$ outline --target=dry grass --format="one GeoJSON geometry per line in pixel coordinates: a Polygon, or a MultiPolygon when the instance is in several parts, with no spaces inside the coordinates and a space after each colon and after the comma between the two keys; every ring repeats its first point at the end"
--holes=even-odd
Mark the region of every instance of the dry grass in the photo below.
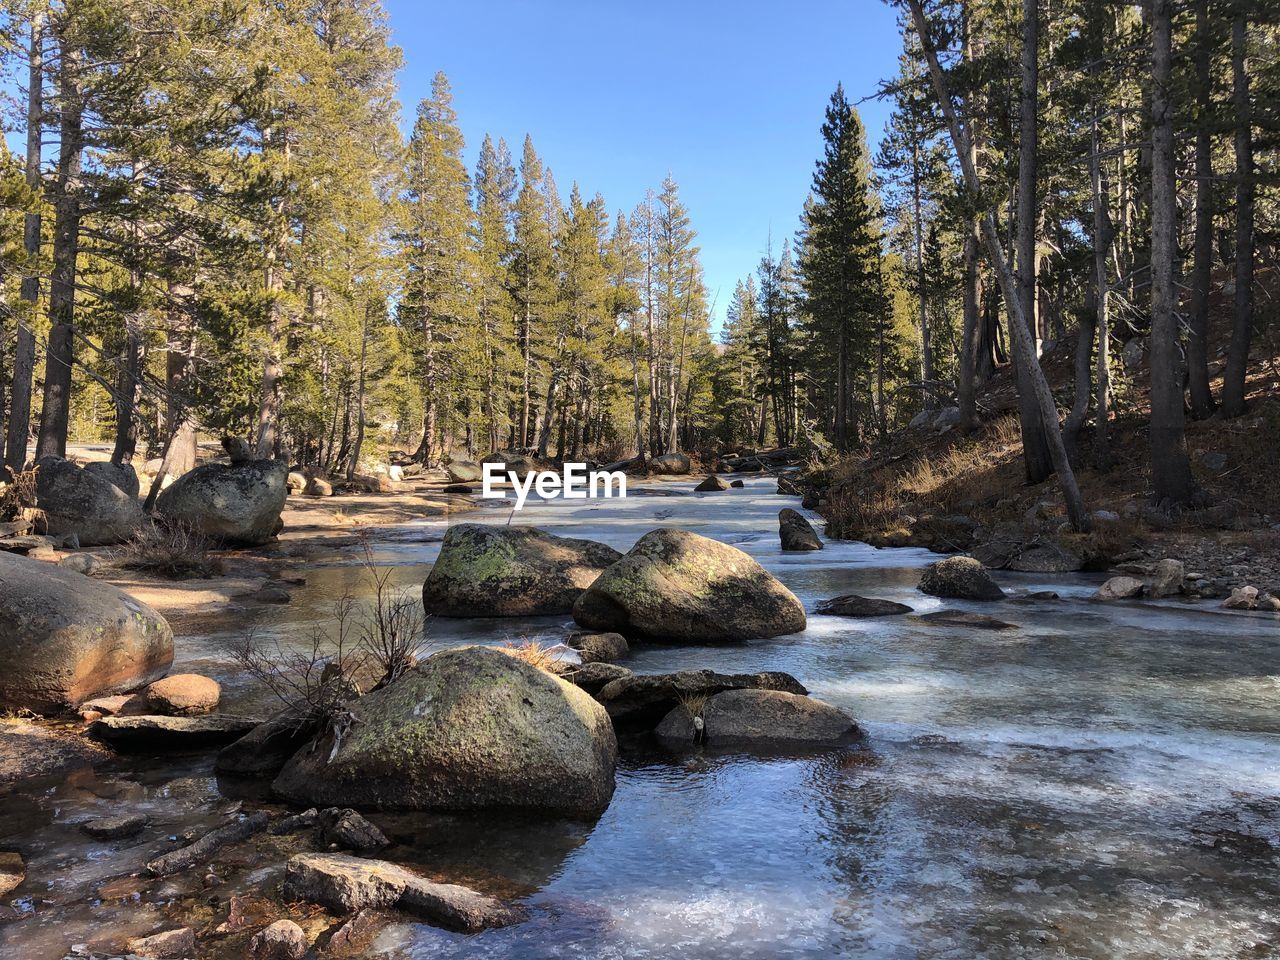
{"type": "Polygon", "coordinates": [[[201,533],[182,523],[161,523],[152,521],[144,525],[137,535],[114,552],[113,559],[116,565],[123,568],[151,573],[171,579],[195,579],[219,576],[222,572],[222,561],[210,553],[212,542],[201,533]]]}
{"type": "Polygon", "coordinates": [[[685,694],[680,697],[679,705],[684,708],[690,718],[697,718],[702,716],[709,698],[707,694],[685,694]]]}
{"type": "Polygon", "coordinates": [[[0,487],[0,522],[9,522],[22,518],[26,510],[34,510],[37,501],[36,490],[37,468],[34,467],[14,473],[11,468],[5,467],[8,478],[0,487]]]}
{"type": "Polygon", "coordinates": [[[546,644],[531,639],[519,641],[509,641],[498,648],[504,653],[539,669],[550,672],[553,666],[559,659],[559,653],[552,649],[552,645],[546,644]]]}

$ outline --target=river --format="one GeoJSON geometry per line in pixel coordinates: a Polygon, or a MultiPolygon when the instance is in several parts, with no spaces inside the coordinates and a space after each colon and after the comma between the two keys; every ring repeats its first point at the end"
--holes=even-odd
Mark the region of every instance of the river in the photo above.
{"type": "MultiPolygon", "coordinates": [[[[1101,577],[996,574],[1011,592],[1057,591],[1061,599],[978,605],[933,599],[914,590],[920,567],[938,558],[926,551],[830,542],[821,553],[782,554],[775,514],[795,500],[776,496],[772,480],[757,477],[726,493],[688,494],[693,483],[636,485],[625,500],[531,501],[515,520],[625,549],[655,525],[677,525],[743,548],[789,586],[810,610],[821,599],[848,592],[899,600],[922,612],[945,608],[986,612],[1016,626],[1002,632],[928,624],[906,617],[860,620],[812,616],[803,634],[734,646],[635,644],[626,666],[640,673],[704,667],[729,672],[784,670],[855,717],[866,733],[864,745],[807,754],[669,753],[652,746],[623,751],[613,804],[593,825],[491,816],[385,818],[396,845],[386,856],[526,900],[534,918],[523,925],[467,937],[408,922],[386,927],[365,956],[425,958],[691,958],[717,960],[780,958],[1238,958],[1280,956],[1280,634],[1275,617],[1226,614],[1180,603],[1102,605],[1088,600],[1101,577]]],[[[170,898],[191,894],[177,882],[121,899],[91,894],[163,843],[120,848],[91,841],[65,824],[106,812],[125,795],[172,835],[213,821],[232,800],[212,775],[210,757],[155,763],[135,759],[3,800],[0,840],[22,832],[32,874],[50,877],[50,902],[22,923],[0,928],[0,957],[38,960],[111,929],[151,931],[170,898]]],[[[262,609],[254,630],[293,643],[330,618],[334,596],[361,591],[365,576],[356,555],[311,562],[291,605],[262,609]]],[[[379,531],[372,556],[408,588],[419,587],[446,525],[442,520],[379,531]]],[[[262,706],[261,697],[225,656],[226,633],[179,638],[179,664],[220,678],[230,708],[262,706]]],[[[563,634],[565,619],[430,621],[432,647],[563,634]]],[[[505,524],[512,514],[504,504],[490,504],[457,519],[505,524]]],[[[246,868],[242,881],[266,888],[280,873],[281,863],[246,868]]]]}

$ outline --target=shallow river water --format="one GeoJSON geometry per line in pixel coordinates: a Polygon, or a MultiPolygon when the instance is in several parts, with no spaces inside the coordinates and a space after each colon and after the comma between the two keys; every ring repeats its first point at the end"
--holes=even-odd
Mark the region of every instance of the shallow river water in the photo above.
{"type": "MultiPolygon", "coordinates": [[[[635,645],[626,665],[640,673],[706,667],[728,672],[783,670],[855,717],[867,734],[864,745],[803,755],[675,754],[644,746],[623,752],[613,804],[593,825],[501,817],[396,817],[385,822],[396,844],[387,857],[417,863],[431,873],[524,899],[534,913],[529,923],[466,938],[414,923],[386,928],[366,956],[425,958],[1018,958],[1280,957],[1280,622],[1273,616],[1228,615],[1186,605],[1096,604],[1088,600],[1100,577],[996,575],[1011,592],[1053,589],[1062,599],[985,605],[945,602],[948,609],[981,610],[1017,626],[1000,632],[925,624],[905,617],[859,620],[812,616],[803,634],[737,646],[635,645]]],[[[234,788],[213,780],[209,758],[191,758],[158,771],[141,760],[0,801],[0,842],[22,830],[35,872],[53,877],[49,897],[67,904],[0,931],[0,956],[37,959],[139,915],[139,899],[84,898],[97,881],[165,844],[110,850],[58,826],[111,805],[114,790],[125,790],[175,832],[219,815],[234,788]]],[[[851,592],[903,601],[923,613],[945,605],[914,590],[919,567],[938,558],[924,551],[832,542],[819,554],[781,554],[775,513],[796,501],[774,495],[772,480],[752,479],[743,490],[688,495],[689,483],[634,487],[627,500],[531,502],[515,520],[625,548],[662,523],[685,527],[745,549],[812,607],[820,599],[851,592]]],[[[258,633],[296,641],[330,617],[334,596],[361,590],[365,575],[354,555],[311,564],[292,604],[260,612],[258,633]]],[[[437,551],[444,521],[386,531],[373,554],[407,587],[417,588],[437,551]]],[[[179,640],[179,668],[209,672],[224,682],[229,707],[260,708],[260,696],[232,668],[218,631],[179,640]]],[[[564,634],[564,617],[521,621],[432,621],[428,629],[433,646],[564,634]]],[[[457,520],[505,523],[511,511],[489,503],[457,520]]],[[[248,876],[264,887],[279,873],[267,863],[248,876]]]]}

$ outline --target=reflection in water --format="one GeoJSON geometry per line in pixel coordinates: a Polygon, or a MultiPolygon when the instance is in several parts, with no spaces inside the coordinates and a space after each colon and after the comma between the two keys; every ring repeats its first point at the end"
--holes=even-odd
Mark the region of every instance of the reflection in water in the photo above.
{"type": "MultiPolygon", "coordinates": [[[[1280,634],[1273,619],[1216,616],[1179,606],[1100,606],[1084,602],[1100,578],[999,574],[1008,589],[1056,591],[1063,600],[1000,605],[999,617],[1018,627],[1001,633],[920,623],[904,616],[866,621],[814,616],[804,634],[735,646],[636,645],[628,665],[641,673],[707,666],[730,672],[791,671],[817,695],[850,711],[868,733],[866,746],[796,757],[664,752],[653,745],[625,752],[612,805],[595,824],[531,821],[513,817],[379,817],[396,845],[387,854],[437,876],[528,899],[535,917],[524,925],[468,938],[412,923],[387,929],[367,956],[430,958],[770,958],[1265,957],[1280,954],[1280,712],[1280,634]]],[[[776,511],[795,501],[775,497],[769,480],[752,478],[745,489],[695,498],[673,483],[624,501],[533,502],[515,519],[627,549],[645,531],[666,522],[739,545],[785,581],[810,608],[828,596],[856,593],[899,600],[924,613],[945,605],[914,591],[918,567],[936,558],[925,552],[831,543],[823,552],[784,556],[777,546],[776,511]]],[[[4,799],[0,835],[30,834],[44,874],[66,873],[58,898],[82,896],[96,870],[119,876],[119,854],[103,857],[57,822],[111,802],[65,783],[46,793],[4,799]]],[[[300,641],[329,618],[335,597],[365,590],[358,552],[307,569],[308,581],[289,606],[261,609],[255,629],[267,636],[300,641]]],[[[207,768],[146,773],[142,764],[128,773],[168,830],[215,815],[220,798],[207,768]]],[[[397,583],[417,591],[437,551],[442,524],[425,523],[375,545],[376,562],[396,566],[397,583]]],[[[480,621],[433,620],[428,629],[434,647],[563,632],[566,618],[480,621]]],[[[206,669],[227,684],[229,709],[259,702],[232,670],[216,630],[181,642],[178,669],[206,669]]],[[[490,508],[461,518],[505,524],[510,511],[490,508]]],[[[990,606],[947,602],[946,607],[990,612],[990,606]]]]}

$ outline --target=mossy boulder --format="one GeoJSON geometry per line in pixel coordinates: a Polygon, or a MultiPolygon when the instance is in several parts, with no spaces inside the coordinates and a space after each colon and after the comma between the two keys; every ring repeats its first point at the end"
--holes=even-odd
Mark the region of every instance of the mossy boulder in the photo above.
{"type": "Polygon", "coordinates": [[[502,527],[463,522],[452,527],[446,532],[438,558],[423,585],[423,602],[427,614],[449,617],[502,617],[568,614],[581,593],[595,581],[600,573],[623,556],[617,550],[594,541],[557,537],[530,526],[502,527]]]}
{"type": "Polygon", "coordinates": [[[49,534],[56,537],[76,537],[80,546],[104,545],[122,542],[134,536],[142,524],[144,516],[138,501],[98,471],[84,470],[71,461],[55,457],[45,457],[37,461],[36,489],[37,505],[44,513],[49,534]]]}
{"type": "Polygon", "coordinates": [[[280,528],[280,518],[288,493],[288,468],[285,462],[263,459],[229,463],[214,462],[197,467],[176,480],[159,495],[156,504],[157,513],[169,521],[181,523],[219,542],[241,545],[261,545],[272,539],[280,528]]]}
{"type": "Polygon", "coordinates": [[[434,654],[385,688],[372,692],[350,705],[358,720],[336,746],[329,731],[294,755],[273,783],[274,791],[288,800],[307,805],[352,807],[367,810],[456,810],[514,808],[575,817],[595,817],[606,808],[613,794],[617,744],[608,715],[586,692],[501,650],[487,647],[465,647],[434,654]]]}
{"type": "Polygon", "coordinates": [[[588,629],[621,633],[625,636],[694,641],[744,641],[801,632],[807,624],[804,609],[797,597],[746,553],[725,544],[684,530],[661,528],[644,535],[627,555],[607,569],[578,599],[573,608],[574,620],[588,629]]]}
{"type": "Polygon", "coordinates": [[[87,578],[74,571],[7,553],[0,553],[0,660],[6,667],[0,674],[0,711],[28,709],[42,714],[69,710],[94,697],[131,690],[163,677],[173,661],[173,633],[164,618],[152,608],[111,585],[87,578]]]}
{"type": "Polygon", "coordinates": [[[924,569],[918,588],[923,592],[938,597],[982,601],[994,601],[1003,599],[1005,594],[992,578],[982,563],[972,557],[957,556],[933,563],[924,569]]]}

